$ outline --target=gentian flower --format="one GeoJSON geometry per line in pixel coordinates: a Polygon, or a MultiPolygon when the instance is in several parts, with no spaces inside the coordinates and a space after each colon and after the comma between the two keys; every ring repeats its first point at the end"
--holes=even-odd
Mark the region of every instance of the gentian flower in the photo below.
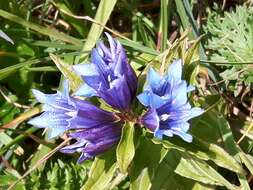
{"type": "Polygon", "coordinates": [[[49,133],[48,134],[48,138],[53,138],[59,135],[64,133],[68,128],[69,124],[69,120],[71,119],[73,114],[76,110],[73,103],[70,98],[68,92],[68,86],[65,82],[63,92],[59,92],[58,90],[56,94],[45,94],[39,91],[34,89],[32,90],[33,94],[37,100],[38,102],[43,103],[43,105],[42,109],[43,113],[39,116],[32,119],[28,121],[29,124],[42,128],[48,128],[49,133]]]}
{"type": "Polygon", "coordinates": [[[100,42],[97,47],[92,50],[91,55],[91,63],[78,65],[73,66],[75,71],[81,75],[85,83],[75,94],[80,96],[89,97],[96,96],[100,97],[108,104],[117,109],[121,111],[128,111],[131,101],[135,98],[137,86],[137,77],[134,71],[128,62],[125,51],[119,41],[113,39],[110,35],[106,33],[109,42],[110,48],[107,48],[104,43],[100,42]]]}
{"type": "Polygon", "coordinates": [[[145,106],[148,107],[148,111],[141,117],[140,122],[153,132],[155,137],[162,139],[163,135],[170,137],[176,135],[180,137],[187,142],[192,142],[192,136],[187,133],[189,126],[188,120],[192,118],[196,117],[203,113],[202,109],[195,107],[192,108],[187,99],[187,92],[188,92],[194,89],[192,86],[188,86],[186,82],[181,79],[182,71],[182,64],[181,59],[173,62],[170,66],[166,75],[162,76],[157,73],[154,69],[150,68],[149,72],[147,76],[147,80],[144,92],[137,96],[138,100],[145,106]]]}
{"type": "Polygon", "coordinates": [[[78,131],[73,133],[70,133],[69,136],[77,140],[77,142],[76,143],[65,147],[60,150],[61,152],[70,154],[76,152],[81,152],[81,155],[78,160],[78,164],[88,159],[90,159],[97,155],[98,155],[109,149],[118,143],[120,139],[121,135],[122,126],[123,126],[121,122],[117,122],[117,123],[108,124],[104,125],[100,125],[100,126],[83,130],[78,131]]]}
{"type": "Polygon", "coordinates": [[[44,113],[37,117],[31,119],[28,123],[36,126],[42,128],[46,128],[50,129],[49,138],[55,137],[65,132],[72,131],[69,135],[73,138],[77,140],[77,143],[68,146],[62,149],[62,152],[68,153],[72,153],[76,151],[82,153],[78,161],[79,163],[85,160],[102,153],[110,148],[118,142],[120,138],[121,134],[122,123],[120,123],[119,118],[115,113],[109,112],[101,109],[84,100],[82,100],[69,96],[68,87],[67,83],[65,83],[63,93],[59,92],[55,94],[45,94],[39,91],[33,89],[33,93],[38,101],[44,104],[43,109],[44,113]]]}

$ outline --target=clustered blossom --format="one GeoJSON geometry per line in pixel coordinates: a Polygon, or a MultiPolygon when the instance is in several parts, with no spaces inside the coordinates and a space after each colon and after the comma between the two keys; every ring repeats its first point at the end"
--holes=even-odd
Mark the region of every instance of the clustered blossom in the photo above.
{"type": "Polygon", "coordinates": [[[148,110],[141,119],[141,123],[154,132],[154,136],[158,138],[162,139],[163,135],[170,137],[176,135],[180,137],[184,140],[188,142],[192,142],[192,136],[187,133],[189,126],[188,120],[192,118],[196,117],[203,113],[202,109],[196,107],[192,108],[187,99],[187,92],[194,90],[194,86],[188,86],[185,80],[181,80],[182,70],[182,64],[181,60],[177,60],[172,63],[168,70],[167,74],[163,76],[160,75],[151,68],[150,69],[147,78],[147,83],[144,89],[144,92],[137,97],[142,104],[148,108],[148,110]]]}
{"type": "Polygon", "coordinates": [[[91,53],[91,63],[87,64],[75,65],[74,68],[82,77],[85,83],[75,94],[78,95],[87,97],[96,96],[101,97],[107,103],[114,108],[123,111],[129,109],[130,104],[135,97],[137,86],[137,78],[132,68],[128,63],[125,51],[120,43],[112,38],[111,36],[106,33],[111,48],[107,48],[104,43],[100,42],[97,48],[93,49],[91,53]]]}
{"type": "Polygon", "coordinates": [[[59,92],[49,95],[33,89],[33,93],[38,101],[44,104],[43,109],[44,113],[39,116],[34,118],[29,121],[29,123],[38,127],[50,129],[49,134],[49,138],[55,137],[67,131],[71,131],[69,135],[77,140],[75,144],[65,147],[61,151],[65,153],[72,153],[76,151],[81,152],[81,155],[78,161],[80,163],[85,160],[93,157],[110,148],[118,142],[120,138],[121,134],[121,130],[122,124],[119,120],[117,116],[113,113],[103,110],[91,104],[90,102],[72,97],[69,96],[68,91],[68,86],[65,82],[63,93],[59,92]]]}
{"type": "Polygon", "coordinates": [[[147,81],[143,93],[137,96],[140,102],[149,109],[141,116],[133,116],[130,106],[136,96],[137,86],[137,77],[134,71],[128,62],[125,51],[120,43],[107,34],[108,39],[109,49],[104,43],[100,42],[97,47],[92,50],[91,57],[91,64],[74,65],[74,70],[81,75],[85,83],[73,96],[69,95],[68,83],[64,83],[64,90],[55,94],[45,94],[37,90],[33,90],[33,94],[40,103],[43,103],[43,114],[30,120],[29,123],[40,128],[47,128],[49,131],[49,138],[53,138],[66,132],[71,137],[76,140],[76,142],[61,149],[61,152],[68,153],[80,152],[81,155],[78,161],[80,163],[102,153],[111,148],[119,142],[122,128],[125,122],[129,120],[143,125],[153,132],[155,137],[160,138],[164,135],[169,136],[177,135],[187,142],[192,142],[192,137],[187,132],[189,128],[188,120],[201,114],[203,110],[199,108],[192,108],[187,99],[187,93],[195,88],[188,86],[185,80],[181,80],[182,70],[182,64],[180,60],[172,63],[166,76],[161,76],[151,68],[147,76],[147,81]],[[102,99],[110,106],[116,110],[113,113],[102,109],[85,100],[80,99],[76,96],[90,97],[95,96],[102,99]]]}

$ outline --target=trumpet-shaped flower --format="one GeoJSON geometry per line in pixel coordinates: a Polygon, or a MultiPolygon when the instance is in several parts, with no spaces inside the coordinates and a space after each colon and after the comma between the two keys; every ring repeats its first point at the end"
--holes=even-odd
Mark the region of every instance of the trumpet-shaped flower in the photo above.
{"type": "Polygon", "coordinates": [[[33,90],[33,93],[38,101],[44,104],[43,109],[44,113],[37,117],[31,119],[28,123],[36,126],[42,128],[47,128],[51,129],[51,133],[49,137],[55,137],[60,134],[70,129],[83,129],[90,128],[109,123],[112,123],[118,120],[114,113],[108,112],[97,107],[86,101],[77,99],[69,96],[68,93],[68,86],[66,82],[64,86],[64,93],[58,92],[55,94],[45,94],[37,90],[33,90]]]}
{"type": "Polygon", "coordinates": [[[169,68],[168,73],[164,76],[162,76],[157,73],[151,68],[149,71],[147,78],[147,82],[143,92],[137,97],[141,103],[145,106],[149,108],[147,112],[141,117],[141,123],[154,132],[155,137],[162,139],[163,135],[170,137],[174,135],[180,136],[184,141],[191,142],[193,137],[187,133],[189,126],[188,120],[192,118],[196,117],[203,113],[203,110],[199,108],[192,108],[187,99],[187,92],[192,91],[193,87],[187,85],[186,81],[181,79],[182,71],[182,64],[181,60],[173,62],[169,68]]]}
{"type": "Polygon", "coordinates": [[[112,112],[108,112],[97,107],[86,101],[75,98],[69,96],[68,91],[68,86],[65,82],[63,93],[59,92],[55,94],[45,94],[37,90],[33,90],[33,93],[38,101],[44,104],[43,109],[44,113],[37,117],[31,119],[28,123],[36,126],[42,128],[48,128],[50,132],[49,134],[49,138],[55,137],[69,130],[74,131],[69,135],[76,139],[77,143],[68,146],[62,149],[62,152],[71,153],[75,151],[83,152],[78,162],[81,162],[87,159],[97,155],[107,150],[115,144],[117,143],[120,138],[121,132],[121,126],[119,122],[119,118],[112,112]]]}
{"type": "Polygon", "coordinates": [[[78,164],[84,161],[102,153],[118,143],[120,139],[121,135],[122,123],[119,122],[117,123],[102,125],[92,128],[81,130],[70,134],[71,137],[77,140],[77,142],[76,143],[65,147],[61,149],[61,152],[70,154],[75,152],[79,152],[82,154],[81,155],[78,160],[78,164]]]}
{"type": "Polygon", "coordinates": [[[110,35],[106,33],[110,46],[111,47],[107,48],[104,43],[100,42],[97,47],[92,50],[91,57],[91,63],[87,64],[75,65],[74,70],[81,75],[85,83],[75,94],[78,95],[87,97],[96,96],[101,97],[108,104],[117,109],[122,111],[128,109],[131,102],[135,97],[137,86],[137,77],[134,71],[129,64],[126,56],[125,51],[119,41],[113,39],[110,35]]]}

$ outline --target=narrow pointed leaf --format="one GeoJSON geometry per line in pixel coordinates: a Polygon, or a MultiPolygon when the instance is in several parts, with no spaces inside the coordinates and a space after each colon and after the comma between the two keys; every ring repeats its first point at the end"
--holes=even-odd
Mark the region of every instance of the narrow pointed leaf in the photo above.
{"type": "Polygon", "coordinates": [[[120,141],[117,147],[116,153],[117,157],[117,162],[122,173],[126,173],[129,166],[133,158],[135,153],[134,136],[134,124],[132,123],[126,123],[122,130],[122,133],[120,141]]]}
{"type": "Polygon", "coordinates": [[[62,60],[60,58],[53,54],[50,54],[50,57],[54,62],[58,68],[69,82],[70,86],[73,91],[75,91],[81,86],[82,82],[82,80],[78,74],[73,70],[72,66],[69,65],[62,60]]]}
{"type": "Polygon", "coordinates": [[[66,42],[79,46],[83,43],[79,40],[75,38],[51,28],[46,28],[31,22],[27,21],[26,20],[22,18],[12,14],[6,11],[2,10],[0,10],[0,17],[2,17],[11,21],[19,24],[27,28],[29,28],[39,33],[53,38],[56,39],[66,42]]]}
{"type": "MultiPolygon", "coordinates": [[[[246,161],[245,165],[251,169],[253,169],[251,164],[248,164],[251,162],[248,162],[246,154],[244,154],[236,144],[236,143],[234,140],[233,135],[228,122],[227,121],[223,116],[218,114],[215,112],[211,112],[210,114],[214,115],[216,125],[217,125],[220,131],[221,136],[222,134],[222,139],[225,145],[225,147],[230,154],[234,156],[234,157],[241,165],[242,168],[241,160],[242,162],[246,161]],[[247,166],[246,164],[247,162],[247,166]]],[[[240,182],[242,188],[246,190],[250,190],[250,185],[249,187],[248,181],[245,175],[241,174],[238,173],[237,175],[240,182]]],[[[253,171],[253,170],[249,170],[252,171],[253,171]]]]}
{"type": "Polygon", "coordinates": [[[214,169],[206,163],[200,159],[194,158],[191,156],[186,155],[188,154],[183,153],[178,154],[176,152],[175,156],[179,159],[179,162],[175,170],[175,174],[176,173],[184,177],[185,177],[198,181],[202,183],[220,186],[224,186],[232,190],[236,190],[237,188],[229,182],[214,169]],[[181,158],[180,155],[180,154],[181,154],[181,158]]]}
{"type": "Polygon", "coordinates": [[[115,153],[114,151],[110,151],[99,157],[95,158],[91,167],[90,170],[88,179],[85,184],[81,189],[84,190],[107,190],[110,183],[114,176],[115,172],[117,168],[115,157],[115,153]]]}
{"type": "Polygon", "coordinates": [[[160,141],[154,140],[152,141],[155,143],[163,144],[164,147],[168,149],[176,149],[182,152],[186,152],[185,151],[191,155],[203,160],[211,160],[219,166],[223,167],[229,170],[233,171],[237,173],[241,173],[241,174],[245,173],[243,169],[239,163],[230,155],[223,149],[220,147],[214,144],[209,144],[199,140],[198,141],[195,137],[192,143],[187,143],[182,141],[182,140],[174,138],[170,138],[172,139],[160,141]]]}
{"type": "MultiPolygon", "coordinates": [[[[105,0],[101,0],[95,16],[95,20],[102,25],[101,26],[96,23],[93,23],[89,32],[87,39],[88,39],[84,45],[83,47],[83,51],[90,50],[94,47],[98,40],[103,30],[103,26],[104,24],[105,26],[112,12],[117,1],[118,0],[113,0],[109,1],[105,0]]],[[[83,54],[81,58],[86,58],[84,57],[88,55],[87,54],[83,54]]]]}
{"type": "Polygon", "coordinates": [[[149,175],[148,168],[144,168],[141,172],[137,179],[136,178],[136,182],[135,183],[131,183],[130,188],[130,190],[147,190],[151,188],[151,180],[149,175]]]}

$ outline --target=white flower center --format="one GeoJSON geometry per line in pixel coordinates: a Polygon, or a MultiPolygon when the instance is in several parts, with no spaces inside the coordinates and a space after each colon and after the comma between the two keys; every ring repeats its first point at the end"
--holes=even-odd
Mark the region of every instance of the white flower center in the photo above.
{"type": "Polygon", "coordinates": [[[168,114],[163,114],[160,116],[160,120],[165,121],[171,116],[168,114]]]}

